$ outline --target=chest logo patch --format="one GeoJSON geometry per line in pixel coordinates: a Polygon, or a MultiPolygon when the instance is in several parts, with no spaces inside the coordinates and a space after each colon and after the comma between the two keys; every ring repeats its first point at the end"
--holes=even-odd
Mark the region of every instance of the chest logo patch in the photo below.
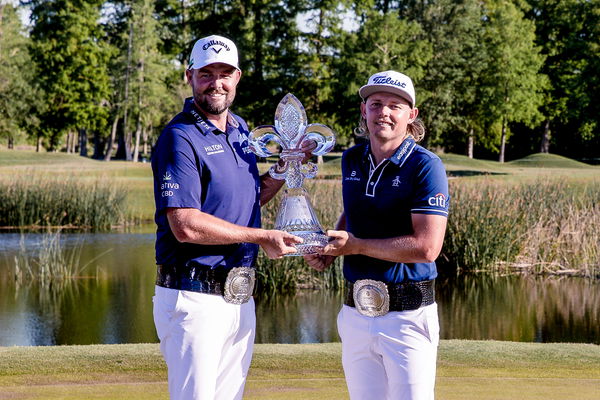
{"type": "Polygon", "coordinates": [[[345,177],[346,182],[347,181],[360,181],[360,178],[355,176],[357,175],[357,172],[354,170],[353,170],[350,175],[351,176],[345,177]]]}
{"type": "Polygon", "coordinates": [[[392,186],[394,187],[398,187],[400,185],[401,181],[399,178],[399,176],[396,176],[394,180],[392,182],[392,186]]]}
{"type": "Polygon", "coordinates": [[[205,150],[207,155],[211,155],[225,152],[222,144],[212,144],[214,145],[206,146],[204,148],[205,150]]]}
{"type": "Polygon", "coordinates": [[[252,153],[252,152],[249,145],[248,146],[248,141],[244,141],[241,146],[241,148],[244,154],[247,154],[252,153]]]}

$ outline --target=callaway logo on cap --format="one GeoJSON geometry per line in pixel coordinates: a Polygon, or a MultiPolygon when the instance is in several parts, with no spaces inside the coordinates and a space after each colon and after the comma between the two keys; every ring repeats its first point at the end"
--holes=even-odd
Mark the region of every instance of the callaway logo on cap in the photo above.
{"type": "Polygon", "coordinates": [[[216,35],[212,35],[207,37],[199,39],[193,47],[190,59],[189,69],[199,69],[214,63],[222,63],[227,64],[239,69],[238,62],[238,54],[236,45],[230,40],[224,37],[216,35]]]}
{"type": "Polygon", "coordinates": [[[370,77],[367,84],[363,86],[359,89],[359,94],[364,102],[372,94],[378,92],[384,92],[393,94],[403,98],[410,103],[411,107],[415,106],[416,99],[414,87],[411,78],[401,73],[390,70],[377,73],[370,77]]]}

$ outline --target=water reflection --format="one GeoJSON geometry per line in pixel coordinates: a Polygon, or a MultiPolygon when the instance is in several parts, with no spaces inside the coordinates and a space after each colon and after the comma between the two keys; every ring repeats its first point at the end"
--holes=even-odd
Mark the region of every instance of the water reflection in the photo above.
{"type": "Polygon", "coordinates": [[[553,277],[548,278],[513,276],[493,276],[481,274],[451,279],[438,279],[436,289],[438,294],[441,329],[444,338],[473,339],[488,339],[531,342],[573,342],[600,343],[600,282],[581,278],[553,277]]]}
{"type": "Polygon", "coordinates": [[[341,293],[321,291],[302,291],[293,296],[287,295],[268,296],[257,297],[256,302],[257,326],[256,339],[257,343],[307,343],[338,342],[339,338],[335,322],[342,300],[341,293]]]}
{"type": "MultiPolygon", "coordinates": [[[[44,292],[32,285],[17,287],[10,279],[11,262],[19,248],[20,234],[0,233],[0,345],[52,345],[108,343],[140,343],[157,341],[152,320],[152,297],[154,290],[154,233],[150,230],[132,234],[117,233],[99,234],[63,234],[64,246],[68,248],[84,241],[81,257],[83,262],[99,257],[90,268],[97,272],[57,292],[44,292]]],[[[438,279],[436,286],[442,338],[485,339],[536,342],[583,342],[600,344],[600,282],[576,278],[556,278],[548,279],[514,276],[491,276],[482,274],[438,279]]],[[[295,295],[257,296],[257,343],[301,343],[338,341],[336,317],[342,302],[342,294],[323,291],[304,291],[295,295]]],[[[34,245],[41,235],[28,234],[27,241],[34,245]]]]}

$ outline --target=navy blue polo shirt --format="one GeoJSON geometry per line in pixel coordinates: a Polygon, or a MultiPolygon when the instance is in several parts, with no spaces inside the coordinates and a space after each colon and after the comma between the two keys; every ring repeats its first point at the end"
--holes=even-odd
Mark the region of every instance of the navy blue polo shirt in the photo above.
{"type": "MultiPolygon", "coordinates": [[[[441,215],[447,217],[449,206],[448,184],[444,167],[439,157],[418,145],[409,136],[399,147],[393,156],[375,165],[367,143],[357,145],[347,150],[342,156],[343,199],[347,230],[359,238],[387,238],[411,234],[412,230],[411,214],[415,213],[441,215]]],[[[397,263],[360,255],[344,256],[344,275],[347,280],[354,282],[359,279],[372,279],[390,283],[397,283],[405,281],[419,281],[433,279],[437,276],[436,263],[397,263]]]]}
{"type": "Polygon", "coordinates": [[[228,268],[253,265],[258,253],[258,245],[247,243],[224,245],[204,245],[178,242],[170,229],[166,214],[166,208],[193,208],[238,225],[250,227],[260,227],[260,205],[259,201],[260,181],[255,156],[248,147],[248,128],[244,120],[229,112],[226,132],[222,132],[198,113],[191,97],[185,101],[183,110],[163,130],[156,144],[152,158],[152,166],[154,178],[154,192],[156,208],[155,221],[157,225],[156,258],[157,264],[215,267],[220,266],[228,268]]]}

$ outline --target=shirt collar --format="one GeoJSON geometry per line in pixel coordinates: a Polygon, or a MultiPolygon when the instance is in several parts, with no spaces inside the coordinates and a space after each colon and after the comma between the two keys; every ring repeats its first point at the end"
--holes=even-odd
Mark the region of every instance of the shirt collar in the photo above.
{"type": "MultiPolygon", "coordinates": [[[[403,167],[402,166],[412,153],[416,145],[414,138],[408,136],[401,144],[397,149],[393,155],[388,159],[390,161],[399,167],[403,167]]],[[[372,163],[370,149],[370,143],[367,143],[364,150],[363,156],[363,160],[367,161],[372,163]]]]}
{"type": "MultiPolygon", "coordinates": [[[[191,116],[195,121],[201,133],[205,135],[209,133],[220,134],[218,133],[223,133],[217,128],[198,111],[194,103],[193,97],[185,99],[183,111],[191,116]]],[[[228,110],[227,120],[228,128],[230,126],[236,129],[239,127],[239,123],[232,113],[228,110]]]]}
{"type": "Polygon", "coordinates": [[[394,154],[390,157],[390,161],[397,165],[398,167],[402,167],[402,166],[406,161],[412,153],[416,145],[414,138],[408,136],[402,143],[398,148],[394,154]]]}

